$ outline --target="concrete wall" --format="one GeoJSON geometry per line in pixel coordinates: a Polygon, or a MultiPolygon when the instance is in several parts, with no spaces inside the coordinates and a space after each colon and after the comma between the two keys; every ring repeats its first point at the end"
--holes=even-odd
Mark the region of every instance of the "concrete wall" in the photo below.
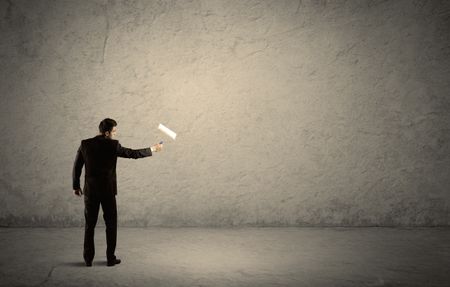
{"type": "Polygon", "coordinates": [[[450,6],[448,1],[141,1],[10,1],[0,1],[1,44],[0,49],[0,129],[0,224],[4,226],[32,225],[67,226],[84,224],[83,201],[72,194],[71,183],[72,163],[81,140],[96,135],[99,122],[107,116],[118,121],[118,138],[125,147],[142,148],[165,139],[165,151],[148,159],[118,159],[118,202],[119,224],[128,226],[331,225],[359,226],[364,225],[450,225],[450,183],[450,6]],[[173,142],[156,129],[161,122],[179,133],[173,142]]]}

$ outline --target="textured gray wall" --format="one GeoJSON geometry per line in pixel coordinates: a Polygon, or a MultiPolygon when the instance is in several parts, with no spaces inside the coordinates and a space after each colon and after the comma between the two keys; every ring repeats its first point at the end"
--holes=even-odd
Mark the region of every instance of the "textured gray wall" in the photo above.
{"type": "Polygon", "coordinates": [[[148,159],[118,159],[118,202],[119,224],[135,226],[321,225],[450,225],[450,183],[450,1],[68,1],[12,1],[0,1],[1,20],[0,73],[1,102],[0,107],[1,126],[0,225],[40,225],[63,226],[84,224],[83,201],[71,193],[71,174],[74,157],[81,140],[96,135],[99,121],[107,116],[118,120],[118,140],[127,147],[142,148],[165,138],[165,151],[148,159]],[[156,128],[161,122],[179,133],[175,142],[164,137],[156,128]]]}

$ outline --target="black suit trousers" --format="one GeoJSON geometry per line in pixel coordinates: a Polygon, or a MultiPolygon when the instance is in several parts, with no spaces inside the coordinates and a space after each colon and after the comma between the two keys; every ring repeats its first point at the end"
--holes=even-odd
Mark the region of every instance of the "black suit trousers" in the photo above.
{"type": "Polygon", "coordinates": [[[117,214],[116,195],[110,192],[95,193],[93,192],[88,195],[84,194],[85,212],[85,227],[84,246],[83,257],[86,262],[91,262],[93,259],[95,254],[94,233],[98,217],[100,205],[102,206],[104,220],[106,228],[106,234],[107,248],[106,252],[107,260],[110,261],[115,259],[115,252],[117,237],[117,214]]]}

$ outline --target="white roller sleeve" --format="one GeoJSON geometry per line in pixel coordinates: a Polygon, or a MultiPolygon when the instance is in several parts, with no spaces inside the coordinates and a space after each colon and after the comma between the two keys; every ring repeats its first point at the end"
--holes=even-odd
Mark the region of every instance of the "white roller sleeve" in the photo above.
{"type": "Polygon", "coordinates": [[[172,138],[174,141],[176,137],[176,133],[171,130],[165,126],[160,123],[158,127],[159,131],[160,130],[168,136],[172,138]]]}

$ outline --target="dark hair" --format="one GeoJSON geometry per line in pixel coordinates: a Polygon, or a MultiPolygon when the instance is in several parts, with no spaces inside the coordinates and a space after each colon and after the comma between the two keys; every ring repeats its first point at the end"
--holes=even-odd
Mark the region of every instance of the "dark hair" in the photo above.
{"type": "Polygon", "coordinates": [[[99,132],[103,134],[104,134],[108,131],[109,132],[111,132],[114,126],[117,126],[117,122],[114,120],[109,118],[105,118],[107,119],[102,120],[99,125],[99,132]]]}

